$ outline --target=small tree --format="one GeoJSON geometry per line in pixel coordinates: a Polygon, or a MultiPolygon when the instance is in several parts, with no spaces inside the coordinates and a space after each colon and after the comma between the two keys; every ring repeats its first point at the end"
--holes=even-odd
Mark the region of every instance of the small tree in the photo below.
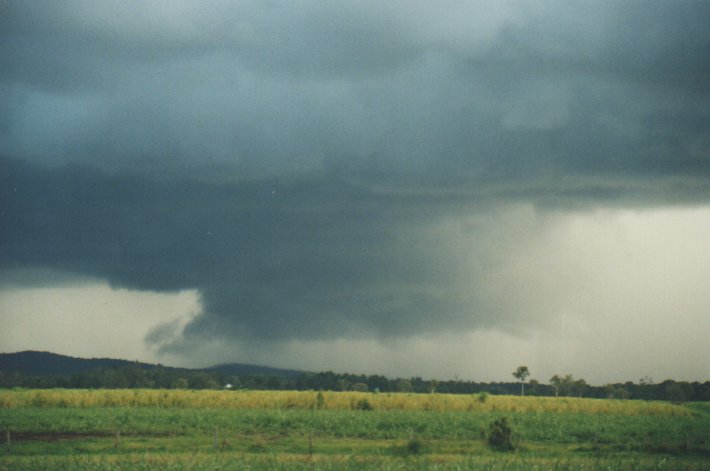
{"type": "Polygon", "coordinates": [[[435,393],[439,383],[438,382],[437,380],[430,380],[428,388],[430,393],[433,394],[435,393]]]}
{"type": "Polygon", "coordinates": [[[400,392],[409,392],[413,391],[414,387],[413,386],[412,381],[411,381],[407,379],[399,379],[396,384],[397,391],[400,392]]]}
{"type": "Polygon", "coordinates": [[[589,386],[584,379],[580,378],[580,379],[574,381],[572,385],[573,388],[576,396],[577,394],[580,398],[589,388],[589,386]]]}
{"type": "Polygon", "coordinates": [[[524,396],[524,388],[525,380],[530,374],[529,370],[527,366],[519,366],[515,372],[513,374],[514,377],[521,381],[521,396],[524,396]]]}
{"type": "Polygon", "coordinates": [[[566,392],[566,396],[571,396],[574,383],[574,378],[572,374],[565,374],[561,381],[562,385],[566,392]]]}
{"type": "Polygon", "coordinates": [[[555,391],[555,397],[559,397],[559,391],[562,384],[562,380],[556,373],[554,376],[550,378],[550,384],[551,384],[555,391]]]}

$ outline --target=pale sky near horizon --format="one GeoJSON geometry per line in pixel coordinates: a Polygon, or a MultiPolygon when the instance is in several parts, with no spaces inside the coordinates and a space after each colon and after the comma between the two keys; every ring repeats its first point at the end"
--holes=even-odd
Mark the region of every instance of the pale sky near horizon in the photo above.
{"type": "Polygon", "coordinates": [[[507,382],[518,365],[528,365],[534,378],[545,383],[553,374],[573,374],[595,385],[640,378],[710,381],[707,341],[710,329],[710,2],[668,1],[276,2],[104,1],[0,1],[0,351],[43,350],[81,357],[114,357],[184,366],[239,362],[300,369],[507,382]]]}

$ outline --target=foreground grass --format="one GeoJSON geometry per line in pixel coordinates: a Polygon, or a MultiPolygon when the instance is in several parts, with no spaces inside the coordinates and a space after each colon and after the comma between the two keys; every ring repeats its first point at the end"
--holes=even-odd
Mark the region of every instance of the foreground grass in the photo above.
{"type": "Polygon", "coordinates": [[[121,469],[150,470],[215,470],[219,469],[280,470],[358,471],[363,469],[395,471],[404,470],[453,470],[527,471],[556,469],[562,471],[585,470],[597,470],[616,471],[653,469],[658,470],[681,470],[699,471],[707,469],[706,464],[673,458],[630,457],[626,458],[588,457],[555,458],[512,456],[433,457],[413,457],[401,458],[346,456],[323,456],[305,457],[301,455],[257,456],[247,456],[232,454],[198,454],[160,455],[45,457],[39,458],[15,459],[0,465],[0,470],[20,469],[29,471],[38,470],[100,470],[113,471],[121,469]]]}
{"type": "Polygon", "coordinates": [[[4,442],[0,447],[0,469],[438,469],[710,469],[710,408],[707,403],[685,406],[646,402],[492,396],[482,400],[477,396],[340,393],[291,392],[91,391],[0,391],[0,432],[4,442]],[[492,451],[484,441],[490,422],[504,416],[512,423],[517,451],[511,454],[492,451]]]}

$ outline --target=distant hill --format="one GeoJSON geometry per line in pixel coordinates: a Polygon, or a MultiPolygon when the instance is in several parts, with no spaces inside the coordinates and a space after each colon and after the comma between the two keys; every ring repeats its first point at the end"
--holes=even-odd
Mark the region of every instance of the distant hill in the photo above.
{"type": "Polygon", "coordinates": [[[0,371],[10,371],[19,372],[29,375],[47,375],[68,376],[102,367],[107,368],[113,368],[130,366],[150,369],[158,365],[118,359],[100,358],[84,359],[47,352],[31,351],[24,351],[15,353],[0,353],[0,371]]]}
{"type": "Polygon", "coordinates": [[[300,371],[237,363],[223,364],[201,369],[193,369],[169,367],[154,364],[118,359],[100,358],[84,359],[47,352],[31,351],[24,351],[15,353],[0,353],[0,371],[19,372],[33,376],[49,375],[62,376],[68,376],[100,368],[138,367],[145,369],[151,369],[160,367],[172,370],[197,371],[209,371],[238,376],[259,375],[291,378],[299,376],[302,372],[300,371]]]}

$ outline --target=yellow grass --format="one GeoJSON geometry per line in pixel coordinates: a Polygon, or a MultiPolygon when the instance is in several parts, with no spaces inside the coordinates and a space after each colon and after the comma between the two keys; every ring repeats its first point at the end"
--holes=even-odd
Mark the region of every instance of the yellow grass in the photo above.
{"type": "MultiPolygon", "coordinates": [[[[335,392],[334,392],[322,392],[321,408],[331,410],[357,409],[362,401],[366,400],[373,410],[395,410],[503,412],[574,413],[628,415],[679,416],[691,415],[685,407],[664,402],[570,398],[500,396],[490,395],[482,402],[477,395],[335,392]]],[[[51,390],[0,390],[0,408],[37,407],[142,407],[197,408],[261,409],[315,408],[319,406],[318,393],[313,391],[221,391],[205,390],[201,391],[181,390],[70,390],[55,389],[51,390]]]]}

